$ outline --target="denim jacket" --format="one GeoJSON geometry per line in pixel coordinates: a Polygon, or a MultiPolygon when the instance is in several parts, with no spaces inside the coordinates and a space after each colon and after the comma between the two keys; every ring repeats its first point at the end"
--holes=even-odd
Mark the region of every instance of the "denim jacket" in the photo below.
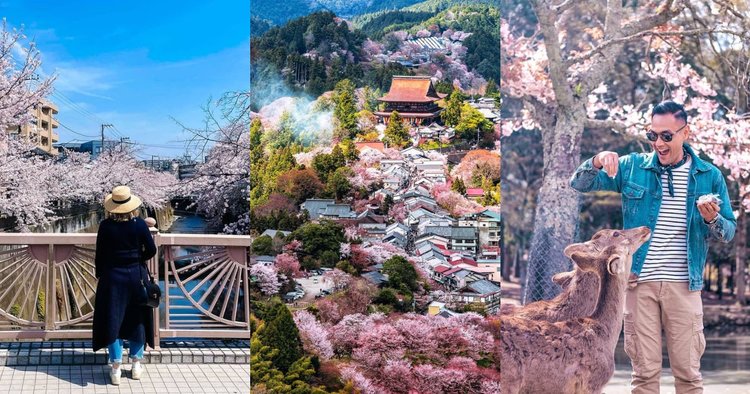
{"type": "MultiPolygon", "coordinates": [[[[689,175],[686,213],[687,217],[687,254],[690,291],[702,290],[703,284],[703,274],[708,247],[708,239],[712,237],[724,243],[731,241],[736,230],[736,219],[732,211],[725,181],[722,174],[715,166],[700,159],[689,146],[685,144],[686,151],[691,155],[692,161],[689,175]],[[699,212],[696,205],[697,198],[704,194],[718,194],[721,201],[719,215],[717,221],[710,225],[705,222],[699,212]]],[[[605,171],[593,167],[592,158],[580,165],[570,180],[570,186],[581,192],[605,190],[619,192],[622,198],[623,221],[625,229],[641,226],[648,226],[653,232],[662,201],[662,189],[656,154],[653,152],[648,154],[642,153],[633,153],[620,157],[618,171],[615,178],[610,178],[605,171]]],[[[639,276],[651,241],[649,239],[633,256],[632,272],[639,276]]]]}

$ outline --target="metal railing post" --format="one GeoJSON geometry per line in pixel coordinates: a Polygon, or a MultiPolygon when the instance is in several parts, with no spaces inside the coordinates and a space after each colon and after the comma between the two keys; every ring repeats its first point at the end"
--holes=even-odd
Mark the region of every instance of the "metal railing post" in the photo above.
{"type": "Polygon", "coordinates": [[[241,262],[244,267],[243,272],[243,284],[245,311],[245,317],[247,324],[247,330],[250,331],[251,327],[250,319],[250,315],[249,280],[249,262],[247,257],[247,253],[243,253],[243,261],[241,262]]]}
{"type": "Polygon", "coordinates": [[[56,274],[54,256],[54,248],[53,244],[48,244],[46,261],[47,269],[47,279],[45,297],[46,306],[45,307],[45,331],[51,331],[55,330],[55,322],[57,314],[56,305],[57,294],[56,293],[56,274]]]}
{"type": "MultiPolygon", "coordinates": [[[[148,261],[149,271],[158,283],[159,279],[159,269],[158,260],[159,262],[160,249],[158,233],[158,228],[153,228],[151,231],[156,247],[156,255],[148,261]]],[[[160,310],[161,304],[152,310],[153,318],[153,330],[155,350],[161,350],[160,343],[160,310]]],[[[167,287],[165,284],[165,291],[167,287]]]]}

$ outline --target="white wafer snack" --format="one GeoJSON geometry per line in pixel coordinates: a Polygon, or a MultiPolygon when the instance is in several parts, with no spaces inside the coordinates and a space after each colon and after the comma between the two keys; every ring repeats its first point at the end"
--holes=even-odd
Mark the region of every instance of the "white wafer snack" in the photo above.
{"type": "Polygon", "coordinates": [[[721,201],[718,194],[707,194],[699,197],[696,203],[698,205],[700,205],[705,203],[709,203],[713,202],[719,204],[721,203],[721,201]]]}

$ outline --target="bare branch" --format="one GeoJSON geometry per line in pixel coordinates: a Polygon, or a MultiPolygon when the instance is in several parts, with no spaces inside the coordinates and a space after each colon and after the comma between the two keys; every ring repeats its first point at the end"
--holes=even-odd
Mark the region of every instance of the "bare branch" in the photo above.
{"type": "Polygon", "coordinates": [[[677,32],[667,32],[645,31],[630,36],[607,40],[595,48],[579,56],[566,60],[566,66],[569,67],[574,64],[577,64],[585,61],[600,53],[609,47],[622,44],[642,38],[649,35],[658,37],[677,36],[692,36],[704,34],[712,34],[719,33],[736,35],[742,37],[745,35],[733,30],[711,28],[707,28],[703,29],[686,30],[677,32]]]}
{"type": "Polygon", "coordinates": [[[619,132],[624,132],[627,126],[627,125],[621,122],[613,120],[606,120],[586,119],[584,122],[584,127],[591,129],[613,129],[619,132]]]}
{"type": "Polygon", "coordinates": [[[578,3],[582,1],[580,0],[566,0],[561,3],[557,5],[552,7],[552,11],[557,14],[559,15],[568,10],[574,6],[578,3]]]}
{"type": "Polygon", "coordinates": [[[663,6],[659,7],[659,12],[649,16],[634,20],[621,28],[620,36],[630,36],[644,31],[648,31],[667,22],[678,15],[682,10],[682,1],[678,0],[673,8],[673,0],[668,0],[663,6]]]}
{"type": "Polygon", "coordinates": [[[556,15],[551,9],[546,9],[544,4],[537,0],[533,5],[538,17],[540,29],[543,36],[543,40],[549,62],[549,74],[557,102],[560,107],[571,107],[573,104],[573,93],[567,81],[568,67],[563,60],[562,55],[561,46],[559,40],[559,32],[556,25],[556,15]]]}

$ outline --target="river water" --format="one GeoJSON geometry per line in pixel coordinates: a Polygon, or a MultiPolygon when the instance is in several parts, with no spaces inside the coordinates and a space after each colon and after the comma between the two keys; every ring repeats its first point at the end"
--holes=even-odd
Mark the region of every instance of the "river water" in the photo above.
{"type": "Polygon", "coordinates": [[[202,234],[207,233],[208,226],[206,221],[202,216],[191,214],[175,213],[176,220],[173,222],[171,227],[165,232],[168,233],[193,234],[202,234]]]}
{"type": "MultiPolygon", "coordinates": [[[[747,329],[739,329],[732,333],[705,330],[707,344],[705,352],[701,360],[701,370],[704,380],[704,393],[709,394],[716,393],[739,394],[750,394],[750,334],[747,329]]],[[[623,340],[621,336],[615,354],[616,370],[615,375],[606,388],[604,392],[608,394],[630,393],[628,386],[632,370],[629,359],[624,351],[623,340]]],[[[674,393],[674,379],[671,374],[666,346],[663,345],[663,372],[661,380],[661,393],[674,393]]]]}

